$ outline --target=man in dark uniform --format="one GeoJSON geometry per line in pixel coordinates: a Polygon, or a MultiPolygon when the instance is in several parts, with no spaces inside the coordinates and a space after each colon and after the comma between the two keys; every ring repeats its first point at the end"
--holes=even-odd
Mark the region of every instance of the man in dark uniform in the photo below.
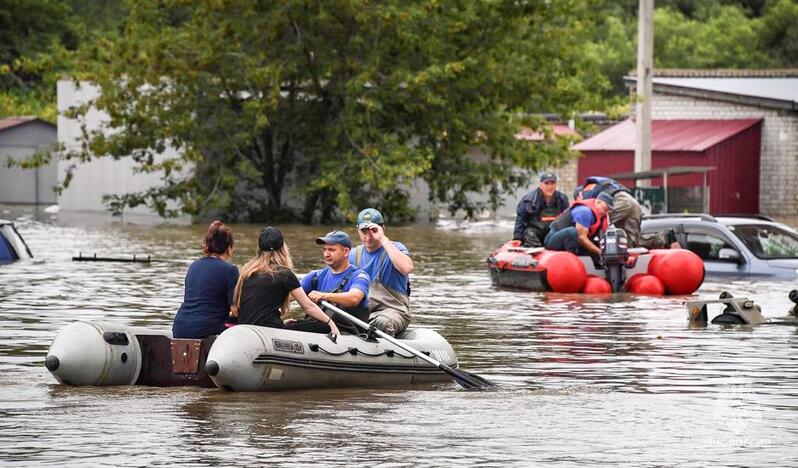
{"type": "Polygon", "coordinates": [[[539,187],[525,195],[518,203],[513,239],[521,242],[525,247],[538,247],[543,245],[543,241],[548,233],[550,223],[569,207],[568,197],[557,189],[557,175],[553,172],[542,172],[539,187]]]}

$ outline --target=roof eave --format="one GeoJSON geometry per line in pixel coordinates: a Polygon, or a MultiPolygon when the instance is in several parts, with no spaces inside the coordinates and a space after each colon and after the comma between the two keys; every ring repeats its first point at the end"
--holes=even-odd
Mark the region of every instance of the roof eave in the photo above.
{"type": "MultiPolygon", "coordinates": [[[[709,99],[719,101],[761,107],[798,112],[798,102],[776,99],[736,94],[698,88],[659,83],[653,83],[654,92],[709,99]]],[[[623,79],[628,83],[636,83],[636,78],[632,76],[627,76],[623,79]]]]}

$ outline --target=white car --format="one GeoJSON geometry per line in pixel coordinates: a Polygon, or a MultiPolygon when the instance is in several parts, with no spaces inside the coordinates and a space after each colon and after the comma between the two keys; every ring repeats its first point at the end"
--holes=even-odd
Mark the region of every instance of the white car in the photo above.
{"type": "Polygon", "coordinates": [[[759,276],[786,280],[798,278],[798,231],[786,225],[774,221],[764,216],[735,216],[731,215],[713,216],[702,214],[665,214],[645,217],[641,227],[641,234],[648,235],[673,230],[680,245],[692,251],[703,259],[707,276],[759,276]]]}

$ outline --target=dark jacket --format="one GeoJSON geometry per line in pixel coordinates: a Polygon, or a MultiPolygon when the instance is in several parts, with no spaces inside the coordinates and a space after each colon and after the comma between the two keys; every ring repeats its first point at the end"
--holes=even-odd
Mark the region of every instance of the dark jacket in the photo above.
{"type": "Polygon", "coordinates": [[[524,240],[524,230],[533,222],[538,222],[547,225],[569,207],[569,201],[567,196],[560,191],[556,191],[553,195],[551,204],[547,205],[543,193],[539,187],[524,196],[519,202],[517,206],[517,215],[514,228],[513,239],[518,240],[524,240]]]}

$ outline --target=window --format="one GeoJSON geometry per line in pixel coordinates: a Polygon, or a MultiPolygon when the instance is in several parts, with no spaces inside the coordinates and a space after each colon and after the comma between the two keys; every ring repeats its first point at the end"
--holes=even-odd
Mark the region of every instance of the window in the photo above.
{"type": "Polygon", "coordinates": [[[720,253],[721,249],[737,249],[718,234],[703,232],[697,232],[695,231],[686,233],[687,244],[687,248],[697,254],[702,260],[725,261],[729,261],[729,259],[720,257],[720,253]]]}
{"type": "Polygon", "coordinates": [[[751,251],[757,257],[763,259],[795,258],[798,257],[798,235],[792,232],[776,226],[768,225],[734,225],[728,227],[751,251]]]}

